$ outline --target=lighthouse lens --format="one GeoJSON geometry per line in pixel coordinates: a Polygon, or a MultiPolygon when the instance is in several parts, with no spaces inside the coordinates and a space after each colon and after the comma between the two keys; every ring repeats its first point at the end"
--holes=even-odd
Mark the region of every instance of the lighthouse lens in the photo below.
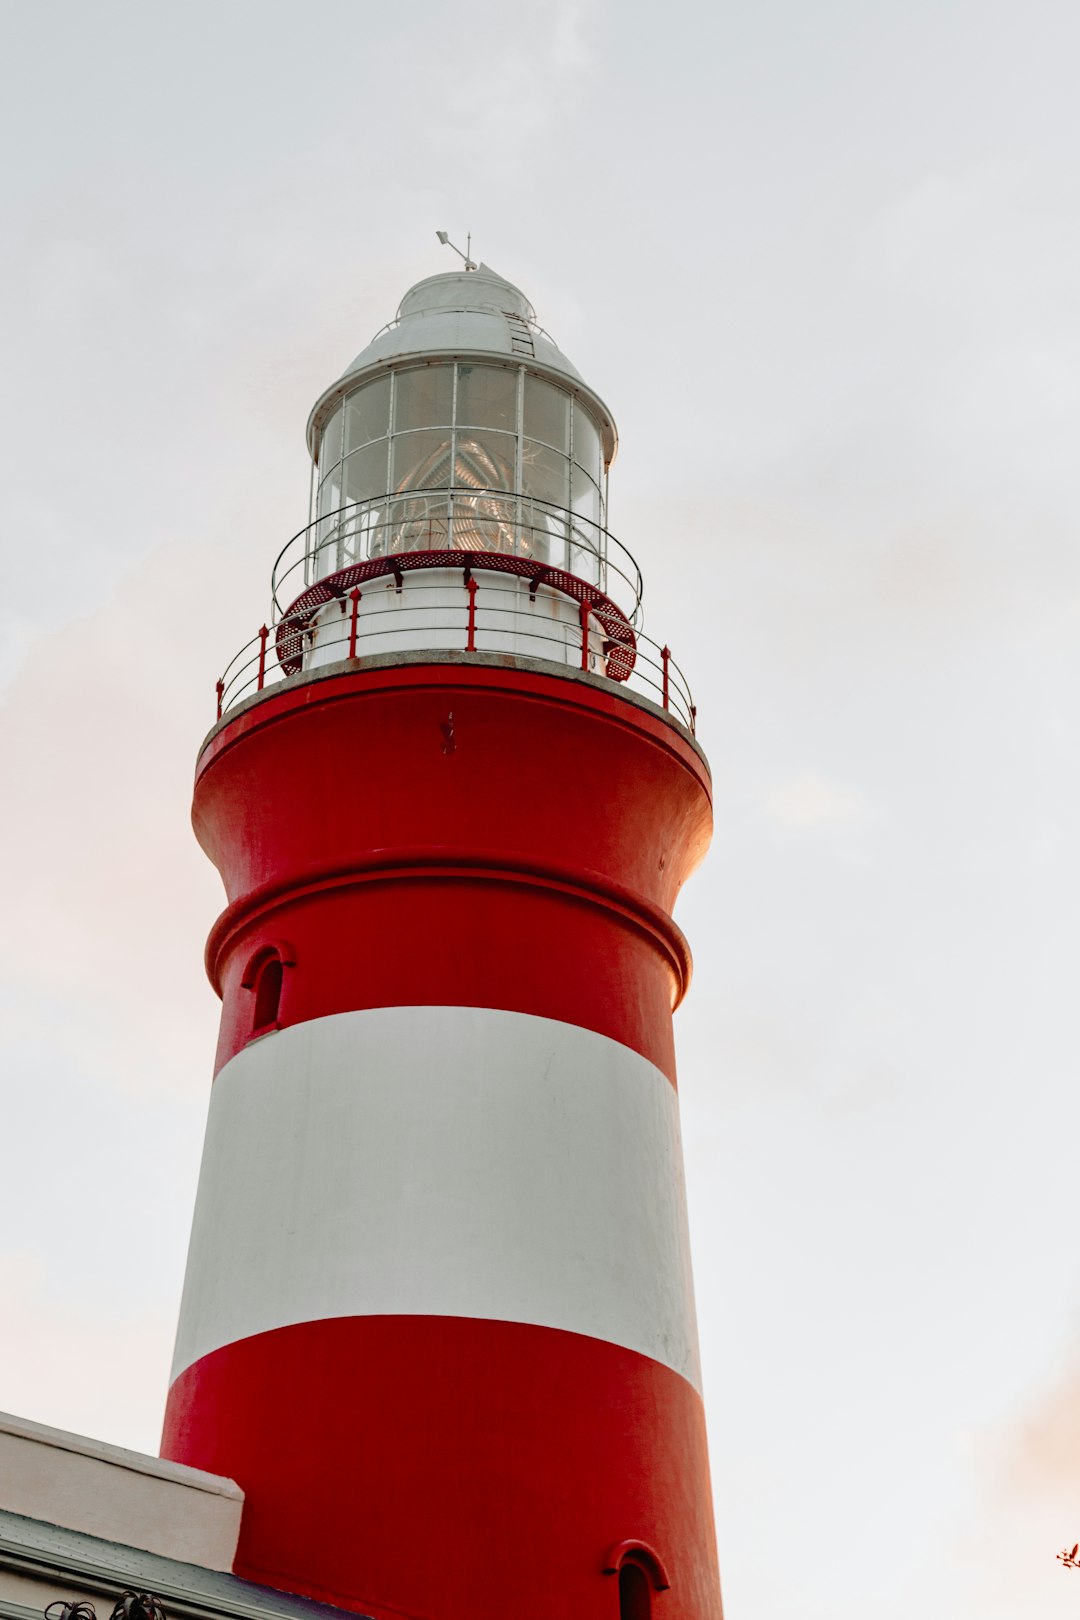
{"type": "Polygon", "coordinates": [[[396,492],[416,488],[438,489],[447,487],[451,481],[451,438],[449,428],[396,434],[392,442],[392,460],[391,487],[396,492]]]}
{"type": "Polygon", "coordinates": [[[604,555],[601,435],[593,417],[568,391],[514,364],[445,361],[429,365],[410,364],[371,378],[352,390],[328,419],[319,440],[317,519],[307,578],[323,578],[354,562],[396,553],[450,549],[520,555],[569,572],[596,584],[602,576],[604,555]]]}

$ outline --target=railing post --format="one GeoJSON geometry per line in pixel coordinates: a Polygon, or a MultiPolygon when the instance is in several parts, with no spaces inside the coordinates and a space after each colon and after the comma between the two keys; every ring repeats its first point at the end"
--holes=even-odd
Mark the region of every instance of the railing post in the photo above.
{"type": "Polygon", "coordinates": [[[662,665],[662,703],[665,710],[669,710],[669,676],[670,650],[666,645],[661,649],[662,665]]]}
{"type": "Polygon", "coordinates": [[[589,666],[589,625],[590,609],[588,601],[582,601],[580,609],[580,619],[582,640],[581,655],[581,670],[588,671],[589,666]]]}
{"type": "Polygon", "coordinates": [[[468,594],[467,652],[472,652],[476,651],[476,604],[477,582],[466,570],[465,583],[468,594]]]}
{"type": "Polygon", "coordinates": [[[690,730],[692,735],[696,736],[696,719],[697,709],[695,705],[690,705],[689,711],[690,719],[690,730]]]}
{"type": "Polygon", "coordinates": [[[268,627],[264,624],[259,631],[260,644],[258,670],[257,690],[261,692],[264,689],[267,641],[269,632],[268,627]]]}
{"type": "Polygon", "coordinates": [[[349,592],[349,598],[351,605],[351,610],[348,657],[353,660],[356,656],[358,625],[358,608],[362,593],[359,588],[355,587],[349,592]]]}
{"type": "Polygon", "coordinates": [[[216,684],[216,717],[217,721],[221,721],[223,710],[223,706],[224,684],[223,680],[219,679],[216,684]]]}

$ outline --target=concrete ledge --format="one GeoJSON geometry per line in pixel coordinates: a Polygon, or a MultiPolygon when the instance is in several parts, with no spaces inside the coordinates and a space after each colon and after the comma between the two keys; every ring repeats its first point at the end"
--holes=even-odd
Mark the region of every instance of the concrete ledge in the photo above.
{"type": "Polygon", "coordinates": [[[0,1509],[213,1570],[231,1570],[237,1542],[244,1497],[240,1488],[231,1480],[0,1412],[0,1509]]]}
{"type": "Polygon", "coordinates": [[[435,666],[469,666],[493,669],[517,670],[550,676],[605,692],[669,725],[695,752],[711,777],[707,758],[695,735],[669,710],[626,685],[564,663],[512,654],[456,651],[435,649],[391,653],[346,659],[268,683],[261,692],[253,693],[231,705],[205,736],[198,750],[199,758],[214,737],[238,717],[275,695],[345,675],[392,668],[435,666]]]}

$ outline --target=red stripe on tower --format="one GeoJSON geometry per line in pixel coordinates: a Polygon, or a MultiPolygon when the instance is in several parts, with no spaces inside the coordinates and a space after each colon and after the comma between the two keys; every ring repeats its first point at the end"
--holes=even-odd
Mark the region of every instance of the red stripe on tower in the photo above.
{"type": "Polygon", "coordinates": [[[638,573],[605,530],[604,487],[616,440],[608,411],[538,328],[522,294],[483,268],[421,282],[385,332],[318,403],[308,430],[318,478],[317,515],[295,545],[300,565],[276,634],[281,679],[269,687],[263,654],[222,683],[225,713],[200,755],[193,816],[200,841],[221,872],[229,902],[208,943],[208,970],[223,999],[221,1034],[162,1454],[236,1479],[247,1493],[236,1570],[383,1620],[505,1620],[506,1615],[719,1620],[720,1606],[686,1225],[671,1019],[689,978],[689,951],[670,914],[680,886],[705,852],[711,825],[708,769],[691,733],[672,712],[673,670],[637,627],[638,573]]]}

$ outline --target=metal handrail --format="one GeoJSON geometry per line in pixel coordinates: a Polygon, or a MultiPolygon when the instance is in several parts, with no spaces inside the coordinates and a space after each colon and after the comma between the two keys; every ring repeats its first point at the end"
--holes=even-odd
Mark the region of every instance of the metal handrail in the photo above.
{"type": "MultiPolygon", "coordinates": [[[[351,562],[416,550],[455,549],[455,522],[508,529],[514,553],[543,562],[540,551],[553,540],[594,559],[598,587],[613,598],[633,626],[639,621],[644,581],[637,560],[604,526],[555,503],[503,489],[455,485],[393,491],[351,502],[311,521],[288,541],[275,560],[272,573],[272,608],[275,625],[289,612],[302,586],[308,586],[351,562]],[[393,508],[433,501],[446,507],[445,515],[411,516],[393,508]],[[393,544],[406,528],[421,529],[428,524],[423,546],[393,544]],[[505,508],[504,515],[476,512],[477,501],[505,508]],[[528,521],[531,513],[556,525],[554,533],[546,524],[528,521]],[[440,536],[431,535],[434,524],[440,527],[440,536]]],[[[581,569],[571,566],[568,571],[578,575],[581,569]]]]}
{"type": "Polygon", "coordinates": [[[395,330],[403,321],[430,316],[439,316],[463,314],[473,314],[488,315],[498,313],[517,321],[521,321],[531,332],[545,338],[558,351],[558,344],[551,334],[534,319],[521,315],[513,311],[496,311],[490,306],[463,305],[455,307],[439,307],[428,310],[415,310],[405,317],[396,317],[382,326],[369,341],[367,347],[371,346],[377,339],[386,333],[395,330]]]}
{"type": "MultiPolygon", "coordinates": [[[[477,603],[477,588],[467,567],[463,571],[463,599],[460,613],[449,614],[444,601],[433,607],[421,600],[404,602],[393,610],[392,624],[384,612],[365,615],[360,608],[364,592],[355,587],[336,600],[340,616],[337,625],[325,615],[313,624],[309,614],[282,617],[278,624],[307,639],[309,646],[341,648],[341,662],[365,657],[364,643],[375,638],[423,631],[460,638],[456,650],[460,657],[485,653],[484,639],[507,635],[506,617],[511,619],[514,637],[538,642],[537,657],[543,658],[542,645],[559,648],[558,662],[568,667],[566,633],[574,627],[562,620],[538,629],[535,617],[521,609],[520,581],[517,586],[485,581],[483,601],[477,603]],[[483,622],[487,614],[498,613],[500,622],[492,626],[483,622]]],[[[661,646],[635,627],[627,640],[608,636],[589,601],[579,603],[580,664],[586,671],[596,656],[604,657],[606,678],[648,697],[695,733],[696,710],[687,680],[667,646],[661,646]]],[[[218,720],[239,701],[289,677],[269,643],[272,631],[266,625],[234,655],[216,686],[218,720]]],[[[445,593],[445,581],[429,582],[421,574],[402,574],[410,599],[445,593]]]]}

